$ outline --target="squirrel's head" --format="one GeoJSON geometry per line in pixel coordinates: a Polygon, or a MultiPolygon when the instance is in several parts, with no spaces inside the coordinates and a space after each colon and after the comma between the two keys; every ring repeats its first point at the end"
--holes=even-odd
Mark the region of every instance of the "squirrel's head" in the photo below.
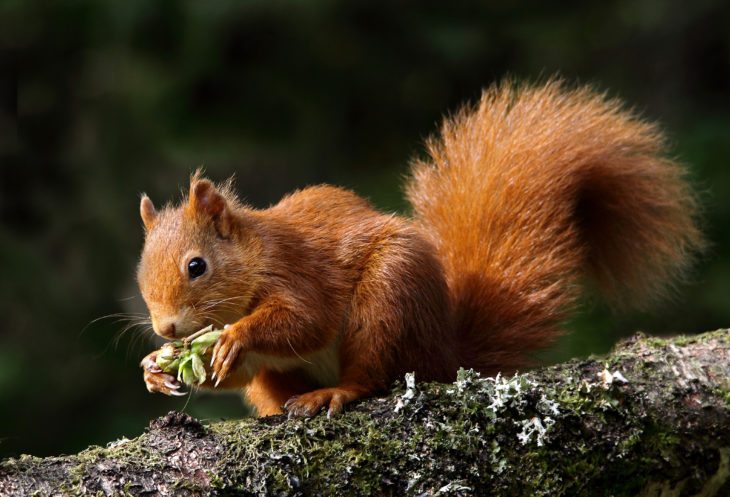
{"type": "Polygon", "coordinates": [[[178,338],[187,336],[210,323],[219,326],[234,322],[242,317],[256,288],[258,270],[256,261],[260,261],[260,242],[232,191],[230,181],[220,188],[203,178],[198,170],[191,178],[189,194],[179,206],[156,210],[151,200],[143,194],[139,209],[145,228],[145,240],[137,275],[140,290],[148,308],[155,333],[166,338],[178,338]]]}

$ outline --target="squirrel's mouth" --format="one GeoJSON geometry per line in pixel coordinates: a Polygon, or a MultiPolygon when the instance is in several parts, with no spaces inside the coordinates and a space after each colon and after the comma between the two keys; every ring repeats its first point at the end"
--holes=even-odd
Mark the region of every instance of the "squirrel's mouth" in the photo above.
{"type": "Polygon", "coordinates": [[[155,309],[150,313],[153,329],[156,334],[168,340],[184,338],[194,333],[202,327],[200,323],[192,313],[190,308],[180,308],[177,312],[165,313],[161,313],[155,309]]]}

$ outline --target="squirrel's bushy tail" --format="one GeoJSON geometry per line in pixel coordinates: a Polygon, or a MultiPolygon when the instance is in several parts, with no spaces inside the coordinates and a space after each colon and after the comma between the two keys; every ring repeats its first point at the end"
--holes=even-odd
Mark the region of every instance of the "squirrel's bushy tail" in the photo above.
{"type": "Polygon", "coordinates": [[[416,220],[436,246],[446,272],[454,306],[457,329],[462,346],[462,365],[488,372],[523,367],[527,354],[554,339],[578,294],[581,275],[590,275],[606,298],[618,307],[642,307],[666,295],[673,282],[680,278],[704,242],[696,224],[697,204],[680,166],[665,155],[663,137],[657,128],[622,108],[622,104],[585,88],[569,89],[556,80],[534,87],[508,83],[486,90],[477,106],[463,110],[443,124],[440,136],[427,142],[430,159],[414,162],[407,190],[416,220]]]}

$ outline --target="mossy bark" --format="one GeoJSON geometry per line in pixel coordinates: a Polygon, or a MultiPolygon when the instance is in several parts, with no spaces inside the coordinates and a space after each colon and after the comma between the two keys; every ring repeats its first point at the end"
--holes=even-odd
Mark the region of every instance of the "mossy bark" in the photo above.
{"type": "Polygon", "coordinates": [[[454,384],[414,384],[410,377],[385,398],[370,399],[353,406],[337,418],[287,419],[283,417],[237,420],[204,425],[186,415],[174,412],[152,422],[143,436],[85,450],[77,455],[45,458],[25,456],[0,463],[0,495],[387,495],[604,496],[730,496],[730,329],[667,340],[636,335],[605,357],[579,360],[510,377],[484,378],[463,370],[454,384]]]}

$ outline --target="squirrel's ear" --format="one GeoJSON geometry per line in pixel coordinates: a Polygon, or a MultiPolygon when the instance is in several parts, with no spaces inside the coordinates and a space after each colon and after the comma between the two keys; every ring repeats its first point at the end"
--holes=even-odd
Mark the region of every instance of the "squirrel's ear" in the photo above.
{"type": "Polygon", "coordinates": [[[231,234],[231,220],[230,211],[225,198],[218,192],[213,183],[206,179],[194,179],[190,186],[189,203],[188,210],[192,212],[208,217],[212,220],[219,235],[226,238],[231,234]]]}
{"type": "Polygon", "coordinates": [[[152,228],[155,223],[157,219],[157,212],[150,198],[144,193],[141,198],[140,205],[140,214],[144,225],[146,230],[148,231],[152,228]]]}

